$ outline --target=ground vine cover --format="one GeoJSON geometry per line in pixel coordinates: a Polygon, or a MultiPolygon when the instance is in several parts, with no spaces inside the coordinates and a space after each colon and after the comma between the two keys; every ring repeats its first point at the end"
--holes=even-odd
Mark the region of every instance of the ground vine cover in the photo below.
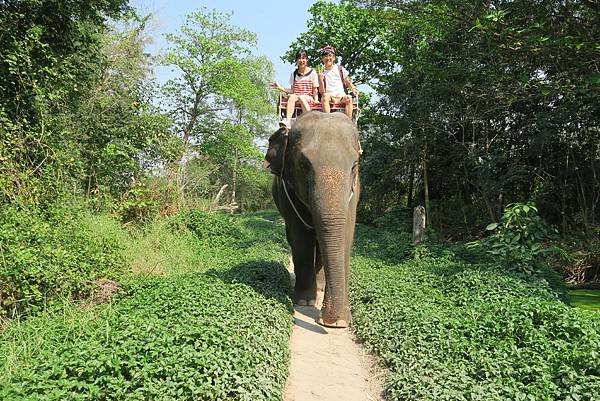
{"type": "Polygon", "coordinates": [[[283,264],[286,259],[281,226],[258,215],[238,219],[195,212],[173,222],[173,230],[190,230],[198,234],[196,243],[198,258],[188,272],[163,270],[159,276],[135,275],[124,285],[127,292],[112,304],[90,308],[67,308],[61,313],[56,311],[18,323],[14,321],[0,336],[0,400],[146,400],[150,399],[173,400],[280,400],[287,374],[288,344],[292,321],[289,297],[289,278],[283,264]]]}
{"type": "MultiPolygon", "coordinates": [[[[21,322],[13,321],[0,335],[0,400],[223,400],[280,400],[287,374],[288,342],[292,322],[289,297],[289,279],[284,267],[288,257],[282,226],[275,221],[278,215],[272,212],[235,217],[194,212],[162,224],[154,236],[145,233],[147,265],[122,283],[126,291],[110,305],[56,309],[21,322]],[[186,246],[193,250],[178,259],[186,246]]],[[[567,307],[567,295],[556,276],[545,270],[533,275],[518,274],[479,251],[460,246],[430,244],[413,248],[408,234],[359,226],[352,265],[351,296],[356,332],[366,345],[379,353],[390,372],[386,385],[388,400],[595,400],[600,391],[600,313],[567,307]]]]}
{"type": "Polygon", "coordinates": [[[600,391],[600,314],[567,306],[564,289],[547,270],[534,275],[518,274],[462,247],[410,247],[408,234],[378,232],[362,227],[359,232],[351,283],[351,300],[357,334],[368,346],[379,353],[391,372],[386,386],[389,400],[589,400],[596,400],[600,391]]]}

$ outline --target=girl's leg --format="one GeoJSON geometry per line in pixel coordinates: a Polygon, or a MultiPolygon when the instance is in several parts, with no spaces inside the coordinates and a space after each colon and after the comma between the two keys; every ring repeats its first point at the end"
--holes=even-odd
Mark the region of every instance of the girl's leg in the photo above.
{"type": "Polygon", "coordinates": [[[297,95],[296,94],[292,94],[288,97],[286,110],[287,126],[288,128],[291,127],[291,121],[295,108],[296,103],[299,99],[297,95]]]}
{"type": "Polygon", "coordinates": [[[344,96],[343,100],[344,102],[345,108],[345,112],[347,116],[351,119],[352,119],[353,107],[352,98],[349,96],[344,96]]]}
{"type": "Polygon", "coordinates": [[[307,95],[300,95],[299,98],[301,106],[303,111],[306,112],[311,110],[310,101],[310,97],[307,95]]]}
{"type": "Polygon", "coordinates": [[[321,99],[322,109],[323,112],[328,113],[330,112],[330,109],[331,95],[325,93],[321,99]]]}

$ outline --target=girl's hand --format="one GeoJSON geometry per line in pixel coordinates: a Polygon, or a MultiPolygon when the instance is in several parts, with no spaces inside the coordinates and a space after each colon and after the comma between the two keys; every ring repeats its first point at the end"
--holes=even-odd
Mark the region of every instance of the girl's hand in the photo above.
{"type": "Polygon", "coordinates": [[[269,83],[269,85],[270,87],[275,89],[279,89],[279,84],[275,81],[273,81],[269,83]]]}

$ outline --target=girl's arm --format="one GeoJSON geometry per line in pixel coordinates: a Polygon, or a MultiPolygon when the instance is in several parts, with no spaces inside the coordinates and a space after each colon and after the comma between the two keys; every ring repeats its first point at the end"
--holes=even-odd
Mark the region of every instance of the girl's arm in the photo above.
{"type": "Polygon", "coordinates": [[[324,76],[322,72],[318,74],[319,84],[319,88],[318,90],[321,96],[325,95],[324,94],[324,89],[325,91],[324,84],[324,76]]]}
{"type": "Polygon", "coordinates": [[[270,83],[270,86],[275,89],[279,90],[285,93],[290,94],[292,93],[292,89],[290,88],[285,88],[279,85],[277,82],[274,81],[270,83]]]}
{"type": "Polygon", "coordinates": [[[319,82],[318,75],[315,71],[314,68],[312,74],[314,74],[312,78],[313,90],[313,100],[318,103],[319,101],[319,93],[318,95],[319,87],[319,82]]]}
{"type": "Polygon", "coordinates": [[[347,88],[351,88],[350,89],[353,93],[356,96],[358,93],[358,91],[356,87],[350,80],[348,76],[345,79],[345,83],[347,88]]]}

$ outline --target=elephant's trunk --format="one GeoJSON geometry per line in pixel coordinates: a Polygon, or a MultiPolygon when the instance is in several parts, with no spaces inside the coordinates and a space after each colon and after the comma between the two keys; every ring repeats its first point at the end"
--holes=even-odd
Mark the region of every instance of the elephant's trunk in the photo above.
{"type": "Polygon", "coordinates": [[[316,190],[323,196],[314,196],[315,203],[313,207],[315,219],[315,227],[325,271],[326,286],[322,310],[322,324],[337,327],[346,327],[350,322],[351,318],[348,299],[348,277],[349,271],[346,242],[348,237],[347,233],[348,227],[348,200],[351,189],[345,179],[326,170],[324,174],[315,183],[324,185],[316,190]]]}
{"type": "Polygon", "coordinates": [[[346,265],[345,244],[345,237],[346,222],[345,215],[334,219],[323,219],[323,225],[321,229],[317,228],[322,258],[324,264],[326,284],[322,312],[322,316],[323,324],[333,326],[347,326],[350,322],[350,314],[347,293],[348,273],[349,269],[346,265]]]}

